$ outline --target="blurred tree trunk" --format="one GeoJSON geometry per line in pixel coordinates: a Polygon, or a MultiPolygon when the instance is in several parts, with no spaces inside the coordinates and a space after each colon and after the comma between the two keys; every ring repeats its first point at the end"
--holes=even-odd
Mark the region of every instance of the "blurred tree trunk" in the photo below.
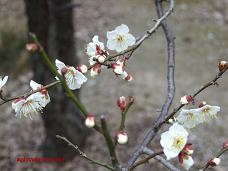
{"type": "MultiPolygon", "coordinates": [[[[78,60],[76,57],[74,37],[73,10],[61,8],[65,5],[71,3],[71,0],[31,0],[24,0],[26,5],[26,12],[28,20],[28,30],[35,33],[44,47],[44,48],[49,54],[53,61],[57,58],[66,63],[67,64],[78,65],[78,60]]],[[[47,136],[43,146],[44,155],[50,157],[63,157],[68,159],[73,157],[76,153],[64,143],[54,137],[58,134],[67,137],[74,143],[82,147],[85,142],[88,132],[84,127],[80,113],[76,107],[65,96],[61,87],[50,89],[51,103],[46,108],[42,116],[47,136]]],[[[47,73],[50,73],[37,53],[32,56],[32,62],[34,73],[34,80],[40,83],[45,84],[49,83],[49,80],[53,80],[54,76],[47,73]]],[[[79,96],[79,91],[75,93],[79,96]]]]}

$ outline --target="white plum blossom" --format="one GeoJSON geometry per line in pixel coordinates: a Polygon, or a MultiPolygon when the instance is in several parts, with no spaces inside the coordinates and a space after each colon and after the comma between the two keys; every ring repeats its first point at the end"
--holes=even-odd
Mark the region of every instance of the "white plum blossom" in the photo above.
{"type": "Polygon", "coordinates": [[[5,76],[4,79],[1,75],[0,78],[0,91],[2,88],[6,83],[8,79],[8,76],[5,76]]]}
{"type": "Polygon", "coordinates": [[[86,52],[88,56],[93,57],[99,54],[98,51],[100,50],[104,50],[104,43],[103,43],[99,41],[99,37],[96,35],[95,35],[92,40],[92,42],[91,42],[87,45],[86,52]]]}
{"type": "Polygon", "coordinates": [[[21,98],[17,99],[13,102],[12,103],[12,107],[16,113],[16,116],[19,116],[21,118],[22,116],[26,117],[30,117],[28,118],[32,119],[32,115],[42,113],[43,106],[40,103],[43,99],[42,100],[43,96],[38,94],[33,94],[26,98],[21,98]]]}
{"type": "Polygon", "coordinates": [[[43,85],[39,84],[32,80],[30,82],[30,86],[33,90],[37,90],[41,89],[43,90],[39,90],[41,91],[34,93],[37,95],[41,96],[41,101],[39,101],[39,104],[43,107],[45,107],[50,101],[50,97],[48,93],[48,90],[47,89],[42,89],[43,85]]]}
{"type": "Polygon", "coordinates": [[[190,129],[193,128],[200,123],[200,119],[199,116],[200,110],[198,109],[192,109],[188,110],[186,109],[182,109],[180,113],[176,118],[176,120],[186,128],[190,129]]]}
{"type": "Polygon", "coordinates": [[[206,105],[200,108],[199,109],[199,118],[201,123],[204,122],[210,121],[212,119],[217,117],[217,113],[220,111],[220,107],[218,106],[216,106],[206,105]]]}
{"type": "Polygon", "coordinates": [[[167,160],[171,159],[172,158],[177,157],[182,150],[185,146],[187,141],[188,135],[188,133],[183,126],[179,125],[178,123],[174,123],[169,129],[169,130],[161,134],[161,138],[160,143],[163,148],[163,151],[167,158],[167,160]]]}
{"type": "Polygon", "coordinates": [[[194,165],[194,161],[192,157],[188,155],[189,156],[186,156],[183,158],[182,165],[186,170],[188,170],[194,165]]]}
{"type": "Polygon", "coordinates": [[[68,86],[71,90],[79,89],[83,83],[87,81],[87,78],[80,72],[73,67],[71,66],[67,66],[62,62],[56,59],[55,62],[56,66],[58,69],[59,74],[63,76],[64,76],[65,79],[68,86]]]}
{"type": "Polygon", "coordinates": [[[108,38],[107,44],[107,48],[111,50],[117,50],[115,51],[120,52],[127,49],[128,47],[134,45],[136,41],[135,37],[131,34],[129,33],[129,29],[127,25],[123,24],[120,24],[122,25],[116,27],[115,30],[107,32],[107,40],[108,38]]]}

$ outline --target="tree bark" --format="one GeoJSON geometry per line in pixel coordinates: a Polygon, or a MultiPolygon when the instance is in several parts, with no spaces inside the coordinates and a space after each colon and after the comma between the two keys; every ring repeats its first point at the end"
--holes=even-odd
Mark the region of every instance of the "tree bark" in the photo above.
{"type": "MultiPolygon", "coordinates": [[[[73,10],[71,9],[63,10],[61,7],[71,2],[71,0],[38,0],[25,0],[26,8],[26,12],[28,19],[28,30],[36,34],[45,49],[49,54],[53,61],[57,58],[67,64],[76,66],[79,62],[76,57],[74,37],[73,10]]],[[[44,144],[43,143],[44,156],[51,157],[63,157],[66,159],[70,159],[76,154],[72,149],[62,142],[57,140],[55,136],[58,134],[66,137],[74,143],[81,147],[82,147],[85,142],[89,132],[84,126],[79,110],[67,99],[61,87],[55,88],[50,90],[51,102],[45,109],[42,117],[47,135],[44,144]]],[[[45,66],[40,57],[36,53],[32,57],[32,63],[34,74],[34,80],[42,84],[48,84],[49,80],[54,78],[54,75],[48,74],[49,70],[45,66]]],[[[79,96],[79,90],[75,93],[79,96]]]]}

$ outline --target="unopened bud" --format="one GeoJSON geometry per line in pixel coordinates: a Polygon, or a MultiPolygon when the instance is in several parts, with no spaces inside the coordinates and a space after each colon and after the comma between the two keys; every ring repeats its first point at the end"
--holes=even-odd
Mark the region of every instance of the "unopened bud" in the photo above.
{"type": "Polygon", "coordinates": [[[126,132],[121,131],[119,132],[118,132],[116,136],[117,140],[118,143],[121,144],[126,144],[128,140],[128,136],[126,132]]]}
{"type": "Polygon", "coordinates": [[[97,59],[99,63],[103,63],[105,61],[106,57],[103,55],[99,55],[97,58],[97,59]]]}
{"type": "Polygon", "coordinates": [[[187,143],[184,149],[184,151],[187,155],[191,155],[195,152],[194,151],[192,147],[192,144],[188,143],[188,145],[187,143]]]}
{"type": "Polygon", "coordinates": [[[208,165],[213,167],[219,165],[221,161],[221,159],[216,157],[214,158],[209,161],[208,160],[208,165]]]}
{"type": "Polygon", "coordinates": [[[193,97],[190,95],[186,95],[182,97],[181,98],[180,103],[183,104],[189,104],[192,100],[193,102],[193,97]]]}
{"type": "Polygon", "coordinates": [[[27,43],[26,46],[26,50],[30,52],[34,52],[38,50],[39,48],[37,44],[33,43],[27,43]]]}
{"type": "Polygon", "coordinates": [[[218,67],[220,71],[223,71],[227,66],[228,65],[226,61],[220,61],[218,67]]]}
{"type": "Polygon", "coordinates": [[[199,103],[198,107],[200,108],[206,105],[207,103],[204,101],[203,101],[199,103]]]}
{"type": "Polygon", "coordinates": [[[127,80],[129,82],[133,80],[133,78],[129,73],[128,76],[124,79],[127,80]]]}
{"type": "Polygon", "coordinates": [[[80,72],[84,74],[87,73],[88,70],[86,65],[80,65],[79,67],[78,65],[76,69],[80,72]]]}
{"type": "Polygon", "coordinates": [[[225,141],[223,144],[223,148],[227,148],[228,146],[228,141],[225,141]]]}
{"type": "Polygon", "coordinates": [[[126,58],[123,56],[122,56],[115,62],[118,64],[123,67],[125,66],[125,64],[126,58]]]}
{"type": "Polygon", "coordinates": [[[95,117],[92,115],[88,115],[85,120],[85,123],[86,127],[91,128],[93,128],[95,125],[95,117]]]}
{"type": "Polygon", "coordinates": [[[123,67],[120,65],[116,63],[114,63],[110,66],[112,66],[113,70],[116,74],[121,75],[124,71],[123,72],[123,67]]]}
{"type": "Polygon", "coordinates": [[[98,75],[101,71],[101,65],[100,64],[96,64],[91,68],[90,73],[91,77],[94,77],[98,75]]]}
{"type": "Polygon", "coordinates": [[[119,97],[119,99],[117,100],[117,104],[122,111],[125,110],[125,109],[127,105],[127,101],[125,97],[123,96],[119,97]]]}

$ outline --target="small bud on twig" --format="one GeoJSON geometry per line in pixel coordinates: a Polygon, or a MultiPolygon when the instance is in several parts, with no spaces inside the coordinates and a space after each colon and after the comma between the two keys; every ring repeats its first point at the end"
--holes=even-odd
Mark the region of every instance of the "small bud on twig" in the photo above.
{"type": "Polygon", "coordinates": [[[227,148],[228,146],[228,141],[225,141],[223,144],[223,148],[227,148]]]}
{"type": "Polygon", "coordinates": [[[180,103],[185,105],[188,104],[193,101],[193,97],[190,95],[186,95],[182,97],[181,98],[180,103]]]}
{"type": "Polygon", "coordinates": [[[126,132],[122,131],[118,131],[120,132],[117,132],[116,139],[117,137],[117,142],[120,144],[126,144],[128,140],[128,136],[126,132]]]}
{"type": "Polygon", "coordinates": [[[95,117],[94,116],[90,114],[90,115],[87,116],[85,120],[85,123],[86,127],[91,128],[93,128],[95,125],[95,117]]]}
{"type": "Polygon", "coordinates": [[[39,48],[39,46],[37,44],[33,43],[27,43],[26,46],[26,50],[30,52],[36,52],[39,48]]]}
{"type": "Polygon", "coordinates": [[[203,101],[199,103],[198,107],[200,108],[206,105],[207,104],[206,101],[203,101]]]}
{"type": "Polygon", "coordinates": [[[125,97],[123,96],[119,97],[119,99],[117,100],[117,104],[122,111],[125,110],[125,109],[127,105],[127,101],[125,97]]]}
{"type": "Polygon", "coordinates": [[[227,66],[228,65],[226,61],[220,61],[218,66],[219,70],[219,71],[223,71],[227,66]]]}
{"type": "Polygon", "coordinates": [[[209,161],[208,160],[208,165],[212,167],[214,167],[220,164],[221,160],[222,159],[216,157],[214,158],[209,161]]]}
{"type": "Polygon", "coordinates": [[[76,69],[80,72],[84,74],[87,73],[88,70],[86,65],[83,64],[76,67],[76,69]]]}

